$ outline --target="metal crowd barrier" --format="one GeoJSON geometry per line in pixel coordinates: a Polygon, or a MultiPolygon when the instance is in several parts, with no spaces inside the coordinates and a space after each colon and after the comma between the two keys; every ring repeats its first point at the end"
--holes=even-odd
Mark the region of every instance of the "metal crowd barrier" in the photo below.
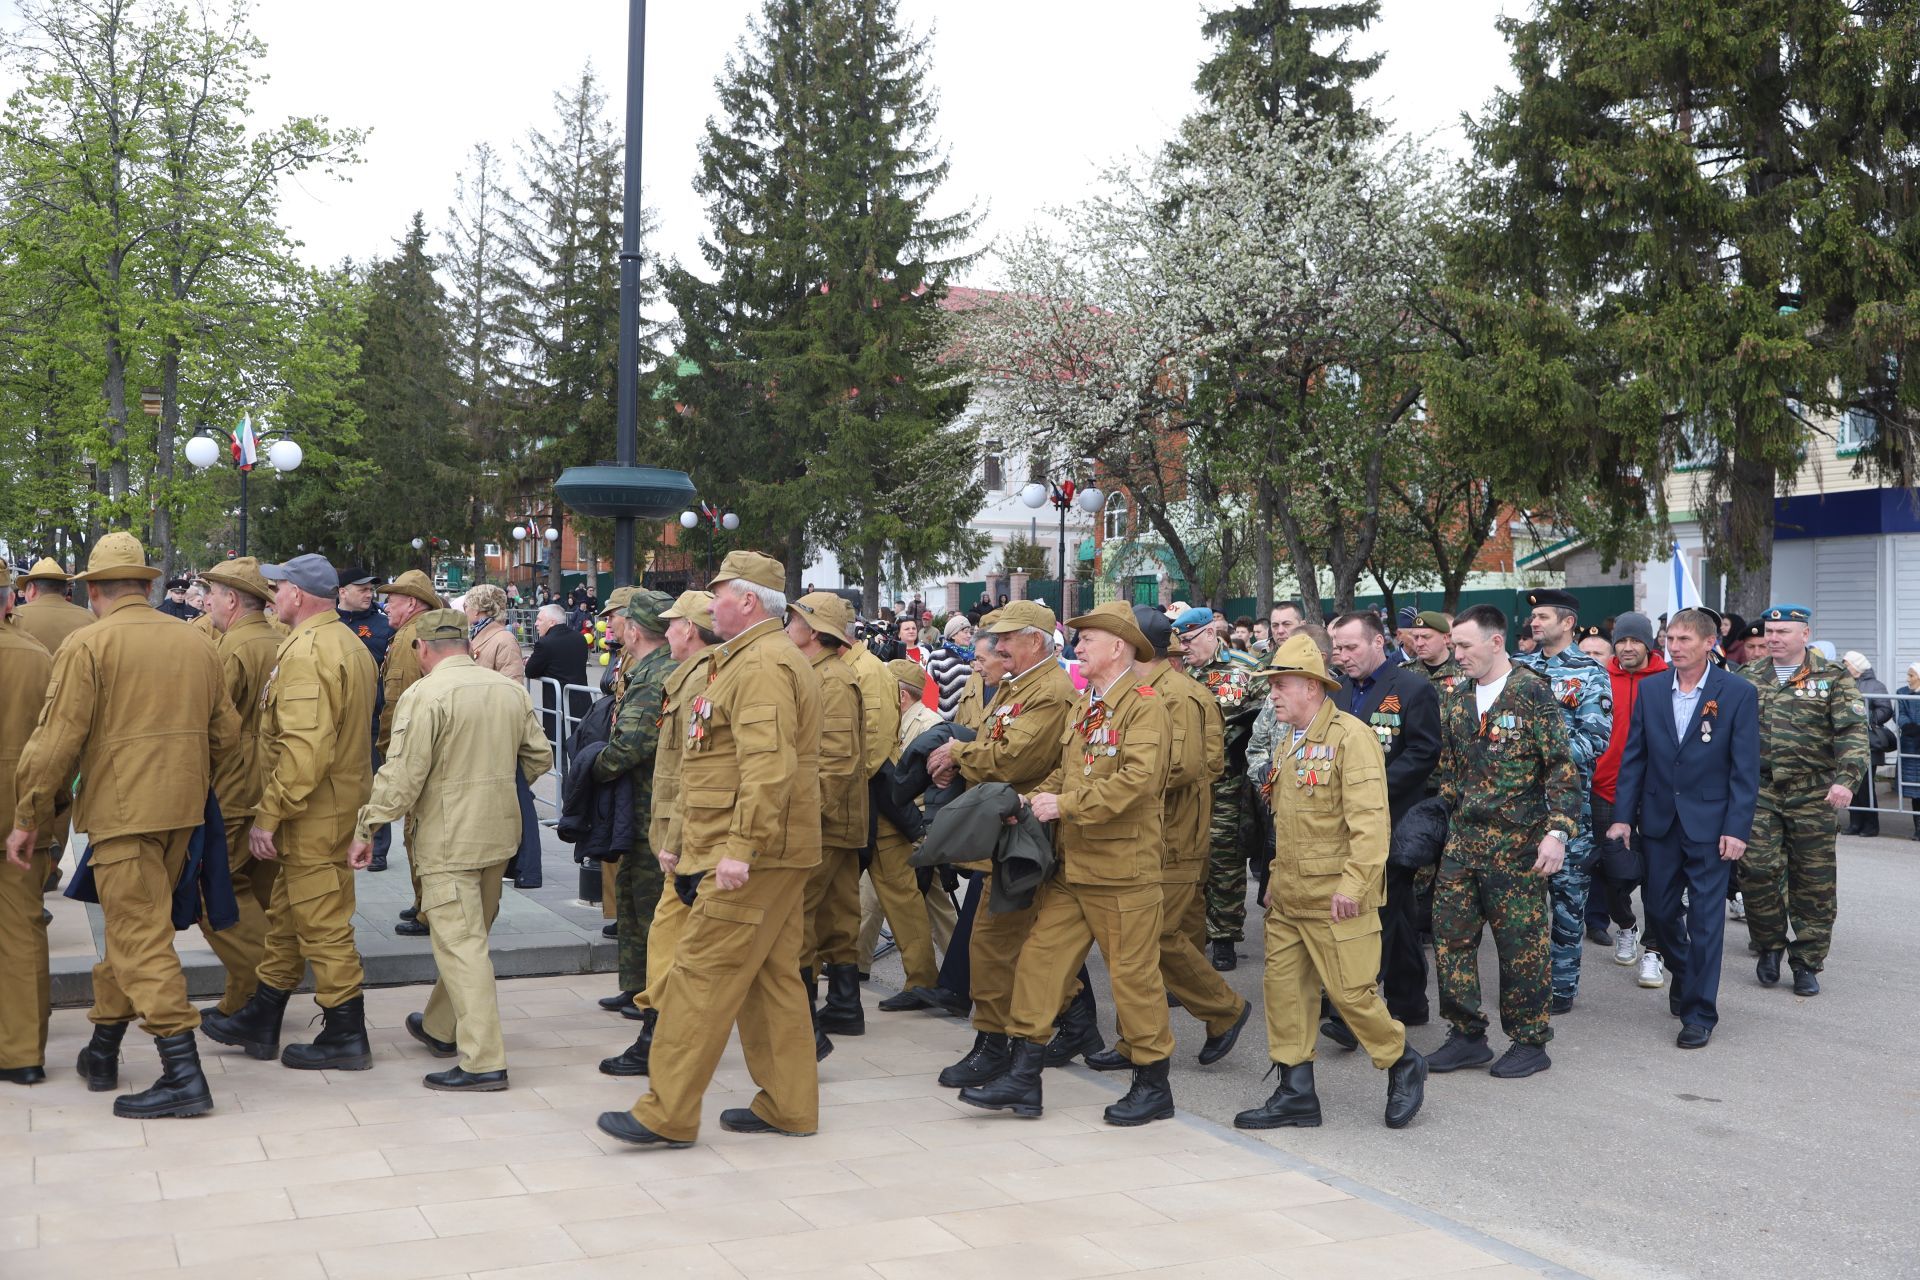
{"type": "Polygon", "coordinates": [[[1856,786],[1855,804],[1851,808],[1886,815],[1915,812],[1910,805],[1903,805],[1901,782],[1903,774],[1911,774],[1914,780],[1908,784],[1920,797],[1920,694],[1902,692],[1885,694],[1865,694],[1870,738],[1877,718],[1887,714],[1886,708],[1891,707],[1891,716],[1884,721],[1884,728],[1893,734],[1893,749],[1884,753],[1876,752],[1867,777],[1868,787],[1856,786]],[[1903,728],[1911,732],[1903,735],[1903,728]]]}
{"type": "Polygon", "coordinates": [[[526,682],[534,697],[536,710],[552,751],[554,763],[549,772],[557,776],[564,776],[566,744],[587,709],[601,694],[596,686],[563,684],[558,678],[548,677],[526,682]],[[576,702],[581,709],[581,714],[575,714],[576,702]]]}

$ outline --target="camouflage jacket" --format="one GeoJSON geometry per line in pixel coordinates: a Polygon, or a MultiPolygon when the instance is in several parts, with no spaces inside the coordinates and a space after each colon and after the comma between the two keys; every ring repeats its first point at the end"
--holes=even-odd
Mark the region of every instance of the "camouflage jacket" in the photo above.
{"type": "Polygon", "coordinates": [[[1403,668],[1415,670],[1429,679],[1435,686],[1438,693],[1443,696],[1463,677],[1463,673],[1456,659],[1450,656],[1439,668],[1433,668],[1417,657],[1411,658],[1401,664],[1403,668]]]}
{"type": "Polygon", "coordinates": [[[1855,789],[1870,764],[1864,698],[1844,666],[1829,662],[1810,647],[1799,669],[1784,683],[1779,681],[1771,659],[1765,658],[1736,669],[1758,690],[1762,797],[1824,791],[1835,782],[1855,789]]]}
{"type": "Polygon", "coordinates": [[[1514,655],[1513,661],[1543,675],[1550,683],[1554,700],[1560,705],[1567,732],[1569,750],[1583,783],[1590,784],[1596,762],[1609,746],[1612,724],[1611,681],[1604,667],[1591,657],[1571,645],[1551,657],[1538,653],[1514,655]]]}
{"type": "Polygon", "coordinates": [[[1237,651],[1222,649],[1214,661],[1189,674],[1213,696],[1224,722],[1226,759],[1224,778],[1245,774],[1247,746],[1255,720],[1266,703],[1266,681],[1255,675],[1257,665],[1250,655],[1237,651]]]}
{"type": "Polygon", "coordinates": [[[1531,866],[1538,841],[1552,829],[1572,840],[1584,802],[1580,775],[1573,762],[1561,709],[1544,677],[1516,663],[1503,690],[1483,718],[1478,713],[1473,681],[1464,681],[1442,695],[1440,757],[1432,779],[1451,812],[1446,855],[1469,868],[1531,866]]]}
{"type": "Polygon", "coordinates": [[[654,765],[664,713],[665,682],[677,667],[665,643],[646,655],[628,662],[623,669],[624,684],[617,706],[611,738],[592,764],[595,778],[605,781],[633,772],[633,814],[636,831],[650,834],[654,765]]]}

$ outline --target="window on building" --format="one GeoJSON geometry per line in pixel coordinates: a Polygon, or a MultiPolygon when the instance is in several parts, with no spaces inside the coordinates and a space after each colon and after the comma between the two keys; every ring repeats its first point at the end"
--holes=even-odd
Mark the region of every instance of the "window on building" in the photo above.
{"type": "Polygon", "coordinates": [[[1026,483],[1047,483],[1047,465],[1046,458],[1038,453],[1030,453],[1027,458],[1026,475],[1026,483]]]}
{"type": "Polygon", "coordinates": [[[585,537],[576,537],[576,552],[575,554],[576,562],[585,562],[588,558],[588,546],[585,537]]]}
{"type": "Polygon", "coordinates": [[[501,553],[499,544],[489,542],[484,545],[484,555],[487,557],[498,557],[501,553]]]}
{"type": "Polygon", "coordinates": [[[1128,504],[1125,494],[1117,492],[1109,494],[1103,511],[1103,531],[1105,539],[1121,539],[1129,535],[1128,504]]]}
{"type": "Polygon", "coordinates": [[[998,492],[1004,490],[1004,456],[998,443],[989,441],[986,445],[983,456],[985,487],[989,492],[998,492]]]}
{"type": "Polygon", "coordinates": [[[1842,416],[1835,437],[1837,451],[1843,454],[1856,453],[1872,444],[1878,433],[1878,420],[1871,410],[1857,407],[1848,409],[1842,416]]]}
{"type": "Polygon", "coordinates": [[[1701,416],[1690,416],[1681,425],[1681,438],[1674,461],[1676,470],[1695,470],[1709,466],[1714,462],[1718,448],[1710,422],[1701,416]]]}

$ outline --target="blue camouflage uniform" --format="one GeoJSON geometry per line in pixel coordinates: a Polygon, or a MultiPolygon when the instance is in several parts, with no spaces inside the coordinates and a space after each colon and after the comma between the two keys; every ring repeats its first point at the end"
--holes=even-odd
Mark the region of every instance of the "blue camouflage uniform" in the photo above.
{"type": "Polygon", "coordinates": [[[1515,655],[1513,660],[1548,678],[1566,726],[1571,756],[1580,778],[1580,810],[1577,816],[1578,831],[1569,842],[1563,869],[1551,877],[1551,976],[1553,997],[1570,1000],[1577,994],[1585,925],[1584,920],[1595,848],[1592,826],[1591,792],[1596,762],[1610,742],[1612,711],[1611,684],[1606,670],[1597,661],[1570,644],[1551,658],[1539,652],[1515,655]]]}

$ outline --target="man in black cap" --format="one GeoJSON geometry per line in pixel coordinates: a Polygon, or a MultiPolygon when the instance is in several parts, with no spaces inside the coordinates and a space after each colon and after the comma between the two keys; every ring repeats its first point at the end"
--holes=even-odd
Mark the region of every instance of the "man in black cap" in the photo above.
{"type": "MultiPolygon", "coordinates": [[[[349,565],[336,570],[340,582],[335,608],[341,620],[366,647],[375,664],[376,672],[382,671],[396,630],[385,613],[375,602],[376,575],[361,565],[349,565]]],[[[376,771],[382,762],[378,748],[380,723],[385,703],[384,682],[376,682],[374,707],[369,739],[372,763],[376,771]]],[[[391,828],[382,825],[375,843],[375,854],[371,870],[385,871],[391,839],[391,828]]]]}
{"type": "Polygon", "coordinates": [[[175,578],[167,581],[165,598],[156,611],[177,619],[190,622],[199,617],[203,612],[186,601],[186,591],[189,584],[187,579],[175,578]]]}

